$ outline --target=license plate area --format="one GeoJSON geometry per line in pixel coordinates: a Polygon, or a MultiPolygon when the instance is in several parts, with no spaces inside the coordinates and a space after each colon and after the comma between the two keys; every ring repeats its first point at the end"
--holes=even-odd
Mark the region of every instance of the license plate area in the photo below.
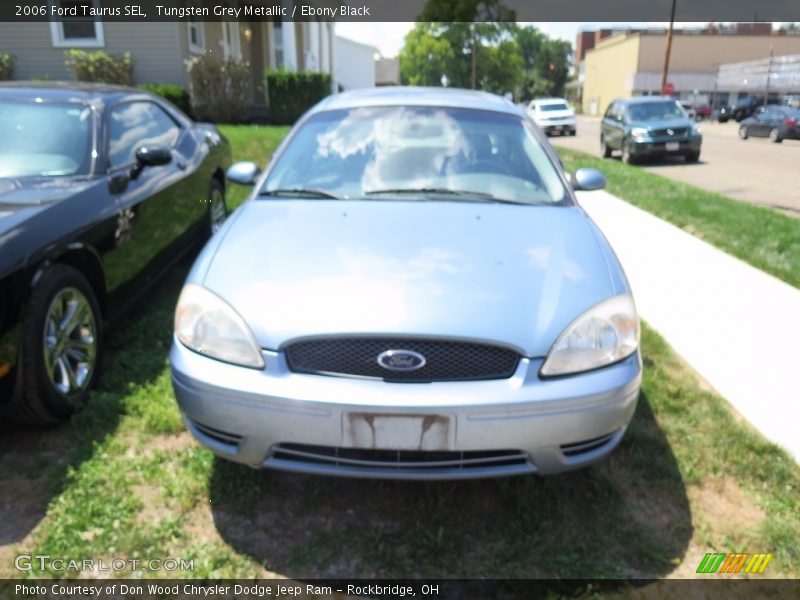
{"type": "Polygon", "coordinates": [[[417,415],[362,413],[354,412],[344,414],[342,437],[342,446],[347,447],[369,449],[421,450],[429,451],[450,450],[454,449],[455,430],[453,417],[446,415],[417,415]]]}
{"type": "Polygon", "coordinates": [[[666,151],[670,152],[674,151],[678,151],[680,147],[680,143],[678,142],[666,142],[665,147],[666,151]]]}

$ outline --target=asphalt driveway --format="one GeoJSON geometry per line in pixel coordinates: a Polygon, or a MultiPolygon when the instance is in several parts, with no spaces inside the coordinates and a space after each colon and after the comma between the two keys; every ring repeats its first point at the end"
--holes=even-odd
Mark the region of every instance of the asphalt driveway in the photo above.
{"type": "MultiPolygon", "coordinates": [[[[704,138],[700,163],[688,164],[680,158],[642,165],[648,171],[749,203],[770,206],[796,218],[800,218],[800,200],[798,166],[800,162],[800,141],[786,140],[780,144],[772,144],[765,138],[751,138],[745,141],[738,139],[738,124],[732,121],[724,124],[707,122],[700,123],[704,138]]],[[[551,142],[555,145],[586,152],[600,157],[599,144],[600,121],[596,118],[579,116],[576,137],[551,137],[551,142]]]]}

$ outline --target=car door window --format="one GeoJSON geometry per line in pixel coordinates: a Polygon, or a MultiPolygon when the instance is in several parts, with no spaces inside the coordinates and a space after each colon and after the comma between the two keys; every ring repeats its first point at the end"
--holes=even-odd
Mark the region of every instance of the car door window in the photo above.
{"type": "Polygon", "coordinates": [[[111,110],[109,118],[109,141],[108,145],[110,165],[114,168],[134,163],[136,150],[143,146],[150,145],[165,146],[171,148],[175,143],[180,133],[180,128],[170,116],[162,109],[152,102],[143,101],[125,103],[117,106],[111,110]]]}

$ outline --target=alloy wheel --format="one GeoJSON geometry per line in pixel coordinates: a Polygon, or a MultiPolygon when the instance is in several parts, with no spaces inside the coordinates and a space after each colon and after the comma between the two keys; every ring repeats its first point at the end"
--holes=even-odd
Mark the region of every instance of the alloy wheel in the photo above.
{"type": "Polygon", "coordinates": [[[77,288],[69,287],[59,291],[51,302],[46,315],[43,339],[44,362],[49,381],[57,393],[66,398],[74,396],[84,390],[90,382],[96,366],[97,348],[97,326],[92,309],[86,297],[77,288]]]}
{"type": "Polygon", "coordinates": [[[215,186],[211,189],[209,201],[210,201],[210,225],[212,234],[216,233],[222,226],[227,216],[224,201],[224,196],[220,189],[215,186]]]}

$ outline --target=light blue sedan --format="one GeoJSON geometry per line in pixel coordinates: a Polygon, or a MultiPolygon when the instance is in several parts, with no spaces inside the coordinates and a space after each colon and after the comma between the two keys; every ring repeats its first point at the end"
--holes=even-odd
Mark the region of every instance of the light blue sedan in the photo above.
{"type": "Polygon", "coordinates": [[[588,465],[608,455],[620,442],[634,413],[641,380],[638,317],[625,275],[603,235],[576,202],[574,190],[600,189],[606,181],[599,172],[581,169],[568,179],[551,147],[529,117],[505,99],[485,93],[449,89],[383,88],[333,95],[315,106],[295,125],[262,174],[254,163],[237,163],[228,171],[228,181],[255,186],[251,198],[230,217],[198,257],[177,304],[171,362],[173,386],[187,426],[196,439],[221,457],[248,465],[308,473],[364,477],[441,479],[554,473],[588,465]]]}

